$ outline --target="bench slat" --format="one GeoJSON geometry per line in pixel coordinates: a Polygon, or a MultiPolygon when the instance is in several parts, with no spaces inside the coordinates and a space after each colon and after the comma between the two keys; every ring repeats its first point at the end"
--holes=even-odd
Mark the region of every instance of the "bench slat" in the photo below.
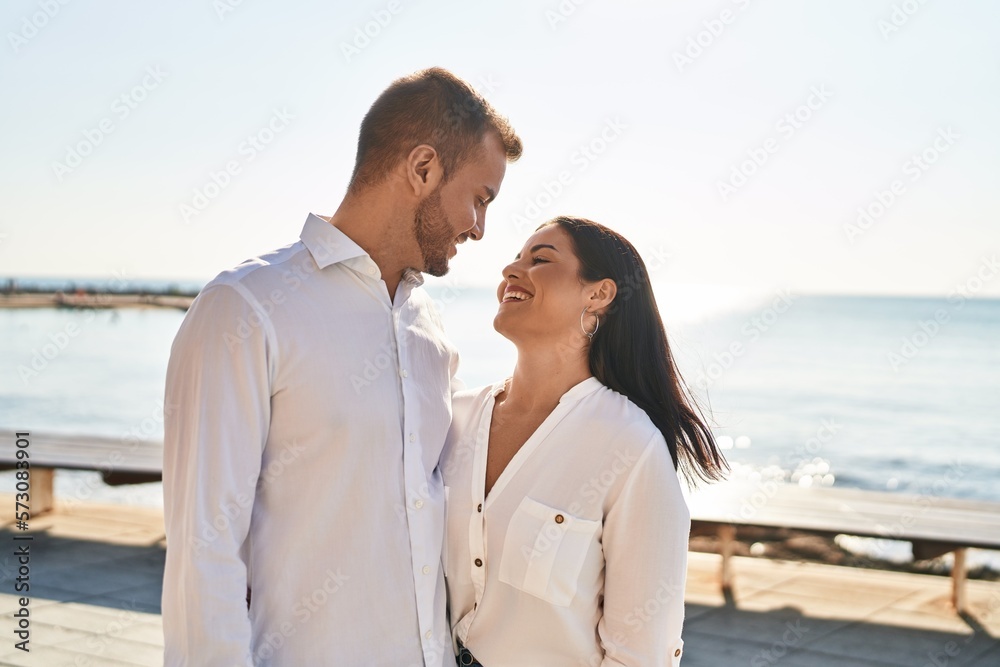
{"type": "MultiPolygon", "coordinates": [[[[57,434],[38,434],[32,433],[29,438],[29,460],[32,466],[82,470],[96,470],[104,472],[138,473],[156,475],[162,472],[163,444],[159,441],[138,441],[133,443],[123,442],[122,439],[98,436],[80,436],[57,434]]],[[[0,442],[5,443],[0,452],[0,467],[8,469],[13,467],[16,461],[14,444],[16,439],[15,432],[3,430],[0,434],[0,442]]]]}
{"type": "Polygon", "coordinates": [[[827,533],[915,541],[950,543],[1000,550],[1000,503],[849,489],[823,488],[815,489],[786,484],[766,487],[737,482],[729,482],[710,486],[692,493],[689,499],[692,520],[697,522],[767,527],[782,527],[827,533]]]}

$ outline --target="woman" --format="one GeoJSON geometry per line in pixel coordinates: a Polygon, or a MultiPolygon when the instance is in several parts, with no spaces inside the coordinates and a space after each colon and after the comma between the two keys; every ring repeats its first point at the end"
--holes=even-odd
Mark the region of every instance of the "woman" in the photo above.
{"type": "Polygon", "coordinates": [[[493,326],[517,346],[517,362],[511,379],[454,395],[453,421],[442,459],[448,509],[445,561],[452,629],[461,664],[497,666],[678,665],[682,651],[683,596],[690,520],[677,475],[678,465],[688,478],[719,479],[726,465],[710,432],[691,405],[671,355],[643,262],[631,244],[617,233],[589,220],[560,217],[541,226],[503,273],[497,294],[500,305],[493,326]]]}

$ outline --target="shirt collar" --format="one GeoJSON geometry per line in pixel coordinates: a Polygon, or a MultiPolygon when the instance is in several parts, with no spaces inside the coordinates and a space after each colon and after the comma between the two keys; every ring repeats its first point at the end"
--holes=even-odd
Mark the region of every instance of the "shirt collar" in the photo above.
{"type": "Polygon", "coordinates": [[[406,282],[415,287],[423,285],[424,279],[423,275],[421,272],[411,268],[408,268],[403,271],[402,278],[403,282],[406,282]]]}
{"type": "MultiPolygon", "coordinates": [[[[559,403],[567,403],[579,400],[603,386],[601,382],[595,377],[591,376],[570,388],[560,398],[559,403]]],[[[502,392],[506,386],[507,380],[503,380],[493,385],[491,394],[494,398],[502,392]]]]}
{"type": "Polygon", "coordinates": [[[559,403],[568,403],[578,401],[597,390],[604,385],[595,377],[591,376],[570,388],[560,399],[559,403]]]}
{"type": "MultiPolygon", "coordinates": [[[[354,265],[363,263],[374,268],[376,280],[381,278],[379,269],[368,253],[342,231],[327,220],[310,212],[299,237],[314,259],[319,269],[341,262],[346,262],[354,268],[361,268],[354,265]],[[360,262],[355,258],[361,258],[360,262]]],[[[421,286],[424,281],[422,272],[409,268],[403,271],[402,281],[414,286],[421,286]]]]}
{"type": "Polygon", "coordinates": [[[317,265],[321,269],[333,264],[357,257],[368,256],[364,250],[339,229],[326,220],[310,212],[300,236],[304,245],[308,249],[317,265]]]}

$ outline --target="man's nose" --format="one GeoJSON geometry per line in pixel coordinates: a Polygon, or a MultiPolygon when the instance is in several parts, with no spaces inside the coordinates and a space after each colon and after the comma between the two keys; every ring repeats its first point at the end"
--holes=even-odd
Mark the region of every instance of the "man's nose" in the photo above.
{"type": "Polygon", "coordinates": [[[468,235],[472,240],[477,241],[483,238],[485,230],[485,213],[477,217],[476,224],[468,231],[468,235]]]}

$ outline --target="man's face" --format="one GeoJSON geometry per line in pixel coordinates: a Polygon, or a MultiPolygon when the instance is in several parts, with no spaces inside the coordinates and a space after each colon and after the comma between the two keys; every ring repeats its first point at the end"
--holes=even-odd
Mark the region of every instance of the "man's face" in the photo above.
{"type": "Polygon", "coordinates": [[[422,270],[430,275],[441,276],[447,274],[449,261],[457,252],[457,245],[468,239],[479,240],[484,236],[487,205],[498,195],[506,168],[506,154],[501,141],[495,133],[487,132],[477,153],[468,158],[445,184],[441,186],[419,204],[414,217],[414,232],[423,260],[422,270]]]}

